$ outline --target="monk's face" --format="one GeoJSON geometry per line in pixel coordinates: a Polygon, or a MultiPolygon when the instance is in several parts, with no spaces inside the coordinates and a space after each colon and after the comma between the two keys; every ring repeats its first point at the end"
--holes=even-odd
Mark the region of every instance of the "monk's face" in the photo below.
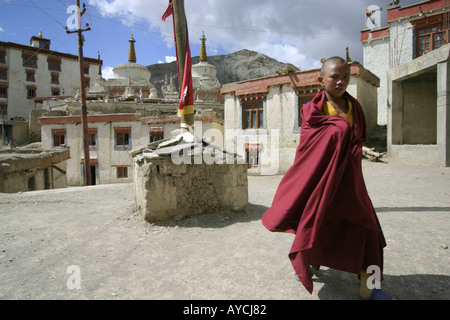
{"type": "Polygon", "coordinates": [[[319,81],[324,88],[326,92],[330,95],[335,98],[339,98],[345,93],[349,83],[350,77],[350,69],[348,65],[334,62],[330,62],[326,67],[324,71],[323,76],[319,77],[319,81]]]}

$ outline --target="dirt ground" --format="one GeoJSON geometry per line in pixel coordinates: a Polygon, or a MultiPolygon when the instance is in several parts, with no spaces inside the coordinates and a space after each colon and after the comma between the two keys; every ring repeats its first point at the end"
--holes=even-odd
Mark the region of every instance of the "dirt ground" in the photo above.
{"type": "MultiPolygon", "coordinates": [[[[296,281],[287,255],[294,235],[269,233],[261,224],[261,216],[270,205],[281,176],[249,176],[249,204],[246,213],[216,213],[161,223],[147,223],[134,209],[133,184],[104,185],[0,195],[0,299],[59,300],[149,299],[166,300],[319,300],[359,300],[359,281],[355,275],[324,268],[320,270],[314,281],[314,291],[312,296],[296,281]]],[[[399,163],[378,163],[363,161],[363,167],[367,186],[382,225],[388,245],[385,250],[385,280],[382,285],[384,290],[403,299],[450,299],[450,214],[450,169],[399,163]]]]}

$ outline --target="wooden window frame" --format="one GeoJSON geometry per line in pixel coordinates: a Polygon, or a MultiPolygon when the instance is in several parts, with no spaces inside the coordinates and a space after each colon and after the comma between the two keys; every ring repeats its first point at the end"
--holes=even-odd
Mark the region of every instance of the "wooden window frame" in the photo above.
{"type": "Polygon", "coordinates": [[[51,130],[52,136],[52,147],[54,148],[59,147],[66,144],[66,129],[53,129],[51,130]]]}
{"type": "Polygon", "coordinates": [[[60,96],[60,88],[51,88],[51,95],[54,96],[60,96]]]}
{"type": "Polygon", "coordinates": [[[119,179],[125,179],[129,177],[128,174],[128,166],[115,166],[116,168],[116,178],[119,179]]]}
{"type": "Polygon", "coordinates": [[[8,68],[6,67],[0,67],[0,80],[7,80],[8,78],[8,68]]]}
{"type": "Polygon", "coordinates": [[[149,131],[149,142],[151,143],[157,141],[163,140],[164,138],[164,128],[159,127],[157,128],[150,128],[149,131]]]}
{"type": "Polygon", "coordinates": [[[5,115],[7,114],[8,105],[6,104],[0,104],[0,114],[5,115]]]}
{"type": "Polygon", "coordinates": [[[244,130],[259,129],[264,129],[264,104],[263,100],[258,100],[254,101],[242,101],[242,127],[244,130]]]}
{"type": "Polygon", "coordinates": [[[92,150],[98,150],[98,139],[97,128],[88,128],[88,137],[89,149],[92,150]]]}
{"type": "Polygon", "coordinates": [[[302,124],[301,111],[301,110],[303,106],[314,98],[316,94],[315,93],[313,94],[302,94],[297,96],[298,100],[298,125],[300,128],[302,124]]]}
{"type": "Polygon", "coordinates": [[[37,95],[37,88],[34,86],[28,86],[26,87],[27,93],[27,99],[34,99],[37,95]]]}
{"type": "Polygon", "coordinates": [[[117,150],[130,150],[131,148],[131,127],[114,127],[115,136],[114,139],[114,149],[117,150]]]}
{"type": "Polygon", "coordinates": [[[0,64],[6,64],[6,51],[4,50],[0,50],[0,64]]]}
{"type": "Polygon", "coordinates": [[[48,63],[48,70],[51,71],[61,71],[61,65],[62,61],[60,58],[48,57],[47,61],[48,63]]]}
{"type": "Polygon", "coordinates": [[[51,73],[51,84],[60,84],[59,79],[59,74],[57,73],[51,73]]]}
{"type": "Polygon", "coordinates": [[[450,43],[450,26],[445,24],[444,18],[444,14],[439,14],[432,16],[428,17],[412,22],[414,26],[415,32],[416,57],[418,57],[437,49],[446,44],[450,43]],[[421,40],[428,38],[428,47],[426,52],[421,52],[421,40]],[[433,37],[438,34],[442,34],[442,38],[438,40],[443,42],[437,46],[435,37],[433,37]]]}
{"type": "Polygon", "coordinates": [[[7,98],[8,96],[8,86],[5,84],[0,84],[0,98],[7,98]]]}
{"type": "Polygon", "coordinates": [[[260,151],[261,145],[259,144],[252,144],[248,143],[244,145],[245,155],[246,162],[248,166],[248,168],[255,168],[259,167],[260,163],[260,151]]]}
{"type": "Polygon", "coordinates": [[[35,82],[35,70],[26,69],[25,71],[26,73],[26,81],[29,82],[35,82]]]}
{"type": "Polygon", "coordinates": [[[32,68],[37,69],[37,63],[38,59],[37,54],[36,54],[24,52],[22,54],[22,66],[28,68],[32,68]]]}

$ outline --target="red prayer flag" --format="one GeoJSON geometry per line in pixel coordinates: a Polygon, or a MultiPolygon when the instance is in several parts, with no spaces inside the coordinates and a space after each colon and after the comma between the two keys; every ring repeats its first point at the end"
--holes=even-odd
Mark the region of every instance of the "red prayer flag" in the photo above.
{"type": "Polygon", "coordinates": [[[165,21],[167,17],[168,17],[173,14],[173,7],[172,0],[169,0],[169,5],[162,17],[162,20],[165,21]]]}
{"type": "MultiPolygon", "coordinates": [[[[175,23],[174,26],[174,37],[177,60],[179,83],[182,84],[181,88],[178,114],[179,118],[185,114],[194,114],[193,88],[192,77],[191,65],[192,63],[190,50],[188,33],[187,26],[186,22],[186,42],[185,63],[184,70],[183,79],[180,79],[179,66],[178,67],[179,59],[179,54],[177,48],[176,42],[175,23]]],[[[163,22],[168,17],[173,14],[173,5],[172,0],[169,0],[169,5],[162,17],[163,22]]]]}

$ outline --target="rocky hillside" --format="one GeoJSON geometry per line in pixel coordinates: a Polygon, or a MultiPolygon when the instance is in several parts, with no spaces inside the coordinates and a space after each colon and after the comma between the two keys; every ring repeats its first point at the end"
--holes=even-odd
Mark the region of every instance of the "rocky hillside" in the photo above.
{"type": "MultiPolygon", "coordinates": [[[[293,69],[298,70],[295,66],[278,61],[265,55],[249,50],[243,50],[226,55],[208,56],[208,63],[216,67],[217,71],[217,77],[221,84],[225,84],[235,82],[253,79],[277,74],[276,71],[279,68],[285,68],[287,64],[293,69]]],[[[146,66],[151,72],[151,82],[159,91],[164,82],[165,75],[173,74],[176,87],[178,87],[178,82],[176,62],[146,66]]],[[[192,63],[195,64],[199,62],[199,57],[192,57],[192,63]]]]}

